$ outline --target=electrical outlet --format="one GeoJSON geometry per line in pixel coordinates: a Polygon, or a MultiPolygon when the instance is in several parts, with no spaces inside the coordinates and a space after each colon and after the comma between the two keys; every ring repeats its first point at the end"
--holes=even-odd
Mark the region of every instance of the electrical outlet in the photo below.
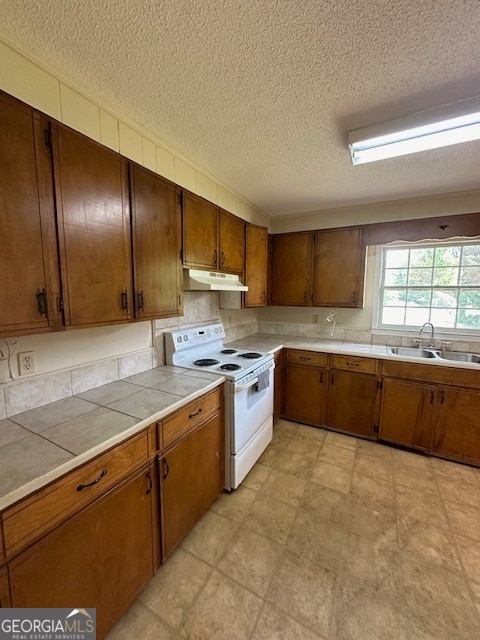
{"type": "Polygon", "coordinates": [[[314,316],[313,314],[313,322],[314,324],[318,324],[319,322],[319,315],[315,314],[314,316]]]}
{"type": "Polygon", "coordinates": [[[18,354],[18,359],[19,373],[20,375],[31,374],[35,372],[35,358],[34,351],[23,352],[18,354]]]}

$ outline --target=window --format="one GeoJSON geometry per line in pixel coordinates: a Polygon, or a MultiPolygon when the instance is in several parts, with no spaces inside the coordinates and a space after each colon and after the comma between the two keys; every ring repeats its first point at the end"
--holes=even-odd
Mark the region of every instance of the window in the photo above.
{"type": "Polygon", "coordinates": [[[383,247],[379,307],[378,326],[382,328],[406,328],[417,329],[426,322],[430,322],[436,327],[461,333],[480,330],[480,244],[464,243],[408,245],[383,247]]]}

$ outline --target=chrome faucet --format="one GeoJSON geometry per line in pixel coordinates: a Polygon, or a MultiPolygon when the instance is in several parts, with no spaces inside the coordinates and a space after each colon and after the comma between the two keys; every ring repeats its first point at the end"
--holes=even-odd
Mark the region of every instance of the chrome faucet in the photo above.
{"type": "Polygon", "coordinates": [[[425,327],[429,326],[431,329],[431,335],[429,348],[435,348],[434,335],[434,327],[432,323],[430,322],[425,322],[421,328],[420,327],[419,333],[422,334],[425,327]]]}

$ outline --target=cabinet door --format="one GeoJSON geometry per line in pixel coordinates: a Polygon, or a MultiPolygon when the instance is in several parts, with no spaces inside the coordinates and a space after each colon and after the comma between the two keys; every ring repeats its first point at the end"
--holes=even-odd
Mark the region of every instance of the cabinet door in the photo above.
{"type": "Polygon", "coordinates": [[[181,243],[181,214],[175,185],[136,165],[130,163],[130,179],[131,197],[135,296],[135,316],[141,320],[181,315],[181,287],[182,267],[180,255],[181,243]]]}
{"type": "Polygon", "coordinates": [[[201,426],[197,428],[184,438],[181,442],[159,459],[162,514],[162,556],[164,560],[191,529],[198,520],[208,509],[222,490],[224,479],[224,422],[222,414],[217,414],[201,426]]]}
{"type": "Polygon", "coordinates": [[[307,306],[311,305],[312,255],[312,235],[309,231],[304,233],[280,234],[273,236],[272,245],[272,305],[282,305],[307,306]]]}
{"type": "Polygon", "coordinates": [[[245,307],[257,307],[266,305],[267,295],[267,272],[268,250],[268,233],[266,228],[248,224],[246,226],[246,250],[245,273],[245,283],[249,288],[244,297],[245,307]]]}
{"type": "Polygon", "coordinates": [[[224,211],[220,211],[219,218],[219,270],[221,271],[242,274],[244,270],[245,256],[245,222],[239,218],[224,211]]]}
{"type": "Polygon", "coordinates": [[[330,375],[330,383],[327,425],[333,428],[344,430],[369,436],[373,436],[374,429],[375,407],[377,384],[375,376],[361,373],[333,370],[330,375]]]}
{"type": "Polygon", "coordinates": [[[212,204],[205,200],[184,192],[183,197],[183,261],[185,266],[217,270],[218,256],[218,209],[212,204]]]}
{"type": "Polygon", "coordinates": [[[361,229],[356,228],[341,229],[315,232],[314,255],[313,306],[326,306],[359,308],[363,307],[363,294],[366,248],[363,242],[361,229]]]}
{"type": "Polygon", "coordinates": [[[32,109],[8,96],[0,95],[0,271],[3,275],[0,290],[0,332],[4,335],[46,330],[54,324],[55,298],[58,294],[58,259],[56,251],[55,224],[50,149],[46,144],[45,135],[47,124],[32,109]],[[56,283],[49,279],[56,277],[56,283]]]}
{"type": "Polygon", "coordinates": [[[131,271],[130,234],[127,189],[127,163],[120,155],[59,124],[53,145],[62,281],[64,295],[65,323],[76,326],[124,322],[131,317],[132,304],[131,295],[131,271]]]}
{"type": "Polygon", "coordinates": [[[439,413],[435,425],[435,432],[433,450],[440,453],[458,458],[471,462],[480,462],[480,392],[474,390],[462,388],[445,388],[439,389],[439,413]]]}
{"type": "Polygon", "coordinates": [[[153,574],[153,545],[154,507],[151,490],[152,471],[143,471],[91,505],[11,562],[9,566],[12,607],[70,607],[74,606],[97,607],[97,637],[102,639],[153,574]]]}
{"type": "Polygon", "coordinates": [[[433,438],[433,420],[436,398],[436,388],[413,382],[391,379],[384,379],[382,393],[379,435],[380,439],[427,450],[431,449],[433,438]]]}
{"type": "Polygon", "coordinates": [[[3,568],[4,569],[0,569],[0,608],[6,608],[11,606],[10,600],[9,585],[7,569],[3,568]]]}
{"type": "Polygon", "coordinates": [[[321,368],[308,367],[287,363],[285,385],[285,418],[313,425],[319,425],[324,424],[325,402],[325,390],[326,374],[325,369],[321,368]]]}

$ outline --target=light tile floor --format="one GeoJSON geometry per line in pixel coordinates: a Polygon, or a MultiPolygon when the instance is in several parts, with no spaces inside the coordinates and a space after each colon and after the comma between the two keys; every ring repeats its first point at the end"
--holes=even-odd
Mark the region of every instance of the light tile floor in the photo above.
{"type": "Polygon", "coordinates": [[[109,635],[109,639],[202,640],[478,640],[480,636],[480,470],[281,420],[276,423],[273,441],[239,489],[231,494],[222,494],[109,635]]]}

